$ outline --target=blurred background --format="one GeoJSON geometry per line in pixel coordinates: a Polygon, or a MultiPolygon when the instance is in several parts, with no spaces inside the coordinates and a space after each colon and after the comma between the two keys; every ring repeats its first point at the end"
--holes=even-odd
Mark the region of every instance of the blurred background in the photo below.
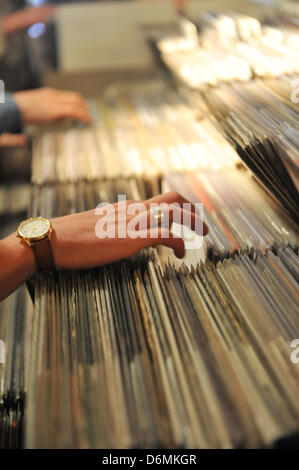
{"type": "Polygon", "coordinates": [[[160,29],[177,21],[178,12],[184,12],[188,15],[196,16],[207,10],[219,11],[232,10],[256,16],[266,13],[272,5],[277,5],[277,1],[208,0],[98,0],[81,1],[77,0],[53,0],[49,3],[45,0],[0,0],[0,17],[31,7],[38,7],[48,5],[58,5],[54,15],[48,22],[38,22],[5,37],[5,50],[0,60],[0,76],[4,81],[8,90],[13,91],[47,85],[55,86],[59,88],[72,88],[90,94],[97,93],[101,87],[121,74],[126,76],[143,74],[152,71],[155,64],[148,42],[148,29],[154,27],[160,29]]]}

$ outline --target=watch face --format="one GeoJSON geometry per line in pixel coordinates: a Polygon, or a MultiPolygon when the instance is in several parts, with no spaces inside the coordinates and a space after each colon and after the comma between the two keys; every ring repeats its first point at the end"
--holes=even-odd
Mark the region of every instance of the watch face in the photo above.
{"type": "Polygon", "coordinates": [[[47,235],[51,227],[50,221],[41,217],[37,217],[37,218],[28,219],[21,224],[18,230],[19,235],[22,237],[29,239],[38,239],[42,238],[47,235]]]}

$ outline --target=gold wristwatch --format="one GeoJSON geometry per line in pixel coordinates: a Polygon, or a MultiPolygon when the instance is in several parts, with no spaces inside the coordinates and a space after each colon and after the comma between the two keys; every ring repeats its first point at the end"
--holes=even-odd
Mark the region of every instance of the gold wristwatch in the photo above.
{"type": "Polygon", "coordinates": [[[35,258],[38,271],[45,271],[54,269],[55,265],[52,251],[50,241],[53,230],[50,220],[42,217],[33,217],[35,218],[30,218],[22,222],[19,226],[17,232],[17,237],[21,238],[28,246],[32,248],[35,258]]]}

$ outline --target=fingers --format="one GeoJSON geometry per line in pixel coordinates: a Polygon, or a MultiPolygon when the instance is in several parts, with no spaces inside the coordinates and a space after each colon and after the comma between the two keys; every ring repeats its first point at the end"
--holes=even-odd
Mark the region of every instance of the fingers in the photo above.
{"type": "Polygon", "coordinates": [[[85,101],[83,97],[80,93],[71,91],[58,90],[54,88],[49,87],[45,87],[35,91],[39,94],[40,101],[49,102],[49,103],[54,111],[54,120],[59,120],[67,118],[76,119],[87,124],[90,123],[90,117],[86,105],[85,101]]]}
{"type": "Polygon", "coordinates": [[[185,254],[185,248],[183,239],[176,236],[167,230],[160,228],[158,231],[158,235],[154,238],[150,236],[149,230],[146,234],[142,234],[147,237],[138,239],[138,243],[140,246],[139,250],[143,248],[150,247],[155,247],[159,245],[162,245],[167,247],[172,248],[177,258],[183,258],[185,254]]]}
{"type": "Polygon", "coordinates": [[[59,111],[57,113],[57,120],[70,118],[71,119],[75,119],[87,124],[90,123],[90,118],[87,109],[85,105],[79,105],[71,103],[66,103],[68,104],[62,104],[58,106],[59,111]]]}
{"type": "Polygon", "coordinates": [[[159,207],[161,207],[162,211],[165,211],[165,215],[169,213],[170,224],[174,221],[190,227],[191,222],[191,229],[198,232],[197,228],[202,227],[200,234],[205,235],[208,233],[208,227],[200,218],[195,204],[189,201],[180,194],[176,192],[172,191],[164,194],[159,195],[145,201],[145,205],[149,210],[152,204],[159,204],[159,207]],[[179,206],[183,209],[180,211],[179,206]],[[169,210],[167,210],[167,206],[169,206],[169,210]],[[192,212],[190,217],[189,212],[192,212]]]}
{"type": "Polygon", "coordinates": [[[56,91],[57,98],[61,104],[62,110],[62,117],[71,118],[77,119],[85,123],[90,123],[90,118],[84,99],[80,93],[73,92],[69,91],[56,91]]]}
{"type": "Polygon", "coordinates": [[[0,137],[0,147],[4,148],[7,147],[16,147],[23,146],[27,143],[28,139],[26,135],[24,134],[17,134],[3,133],[0,137]]]}
{"type": "MultiPolygon", "coordinates": [[[[170,229],[174,222],[188,227],[199,235],[206,235],[208,232],[208,227],[202,220],[198,214],[189,210],[180,208],[180,207],[173,204],[169,206],[165,203],[159,206],[163,213],[163,218],[161,221],[160,226],[170,229]]],[[[134,223],[139,224],[139,230],[143,230],[146,228],[155,228],[158,224],[150,209],[145,211],[134,218],[134,223]]]]}

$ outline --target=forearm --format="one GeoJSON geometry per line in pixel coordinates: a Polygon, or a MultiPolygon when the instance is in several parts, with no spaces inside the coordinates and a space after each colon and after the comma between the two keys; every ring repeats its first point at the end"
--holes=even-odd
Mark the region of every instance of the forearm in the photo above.
{"type": "Polygon", "coordinates": [[[27,26],[27,22],[26,21],[24,25],[24,14],[22,9],[21,11],[9,14],[2,18],[2,27],[5,34],[8,35],[13,33],[27,26]]]}
{"type": "Polygon", "coordinates": [[[36,269],[34,255],[32,249],[24,245],[24,243],[20,239],[16,237],[16,233],[13,233],[6,238],[0,241],[0,300],[2,300],[16,289],[22,284],[31,276],[33,275],[36,269]]]}

